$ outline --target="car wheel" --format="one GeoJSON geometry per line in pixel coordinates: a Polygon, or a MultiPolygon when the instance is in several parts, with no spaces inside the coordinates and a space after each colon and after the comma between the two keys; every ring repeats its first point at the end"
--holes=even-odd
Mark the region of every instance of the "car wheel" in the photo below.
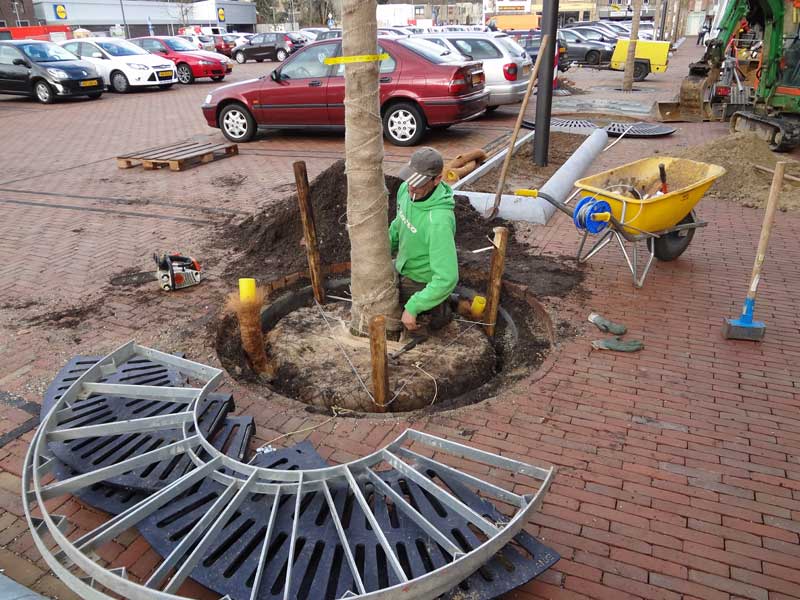
{"type": "Polygon", "coordinates": [[[119,71],[115,71],[111,76],[111,85],[113,90],[118,93],[126,93],[130,87],[129,82],[127,78],[123,73],[119,71]]]}
{"type": "Polygon", "coordinates": [[[592,65],[599,65],[601,60],[601,53],[595,50],[592,50],[586,53],[585,60],[586,63],[592,65]]]}
{"type": "Polygon", "coordinates": [[[417,106],[413,104],[402,102],[390,106],[386,111],[383,117],[383,124],[384,134],[391,144],[399,146],[412,146],[417,144],[424,135],[426,126],[425,117],[417,106]]]}
{"type": "Polygon", "coordinates": [[[177,75],[178,81],[182,84],[189,84],[193,83],[194,79],[191,69],[188,64],[179,64],[177,68],[177,75]]]}
{"type": "Polygon", "coordinates": [[[219,116],[218,122],[224,136],[229,140],[233,142],[246,142],[251,140],[255,135],[257,128],[254,118],[248,110],[240,104],[230,104],[222,109],[219,116]]]}
{"type": "Polygon", "coordinates": [[[634,64],[634,68],[633,77],[634,81],[639,82],[644,81],[649,73],[650,72],[649,67],[646,63],[641,62],[637,62],[634,64]]]}
{"type": "Polygon", "coordinates": [[[240,51],[235,54],[235,59],[237,63],[242,64],[246,63],[246,58],[245,54],[241,51],[240,51]]]}
{"type": "Polygon", "coordinates": [[[287,57],[287,55],[286,51],[282,49],[278,49],[277,54],[276,52],[276,57],[279,62],[283,62],[287,57]]]}
{"type": "Polygon", "coordinates": [[[44,104],[54,103],[55,95],[51,86],[46,81],[40,80],[35,83],[34,89],[35,95],[38,101],[44,104]]]}
{"type": "Polygon", "coordinates": [[[211,77],[212,81],[220,81],[224,80],[225,76],[224,75],[222,76],[213,76],[211,77]]]}
{"type": "Polygon", "coordinates": [[[102,96],[102,92],[97,92],[86,95],[88,98],[94,100],[99,98],[102,96]]]}

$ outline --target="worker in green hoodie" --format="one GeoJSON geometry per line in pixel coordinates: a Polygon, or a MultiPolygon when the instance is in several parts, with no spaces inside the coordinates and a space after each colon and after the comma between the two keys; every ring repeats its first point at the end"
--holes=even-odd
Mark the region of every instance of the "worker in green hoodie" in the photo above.
{"type": "Polygon", "coordinates": [[[402,324],[410,331],[418,329],[417,316],[430,315],[430,329],[438,329],[450,322],[452,315],[449,298],[458,281],[458,266],[455,239],[456,226],[452,188],[442,181],[443,160],[441,154],[433,148],[423,147],[415,152],[400,174],[404,181],[397,191],[397,215],[390,225],[389,232],[392,253],[397,253],[395,267],[399,274],[400,301],[403,305],[402,324]]]}

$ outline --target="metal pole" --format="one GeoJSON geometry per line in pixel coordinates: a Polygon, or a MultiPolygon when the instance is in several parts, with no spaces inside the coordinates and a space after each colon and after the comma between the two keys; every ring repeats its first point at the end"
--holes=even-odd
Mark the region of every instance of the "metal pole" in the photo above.
{"type": "Polygon", "coordinates": [[[126,38],[131,38],[130,33],[128,25],[126,20],[123,2],[123,0],[120,0],[120,6],[122,14],[123,23],[125,30],[126,34],[126,38]]]}
{"type": "Polygon", "coordinates": [[[546,166],[548,162],[549,139],[553,85],[554,63],[554,51],[556,47],[559,0],[544,0],[543,5],[542,35],[549,35],[549,42],[546,48],[541,46],[539,52],[545,52],[541,65],[541,72],[538,77],[534,145],[534,163],[538,166],[546,166]]]}
{"type": "Polygon", "coordinates": [[[663,0],[662,7],[659,29],[659,34],[657,39],[664,40],[664,36],[668,9],[669,7],[669,0],[663,0]]]}
{"type": "Polygon", "coordinates": [[[14,13],[16,17],[16,21],[17,27],[21,27],[21,22],[19,14],[19,2],[15,1],[12,4],[12,8],[14,13]]]}
{"type": "Polygon", "coordinates": [[[295,29],[295,20],[294,5],[293,0],[290,0],[291,21],[292,31],[296,30],[295,29]]]}

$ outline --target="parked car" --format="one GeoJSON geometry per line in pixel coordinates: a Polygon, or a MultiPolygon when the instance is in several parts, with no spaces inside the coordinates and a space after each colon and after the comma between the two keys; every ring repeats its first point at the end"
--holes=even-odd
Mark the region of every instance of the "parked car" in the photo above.
{"type": "Polygon", "coordinates": [[[321,32],[317,35],[316,41],[320,41],[328,39],[340,38],[342,35],[342,29],[329,29],[329,30],[321,32]]]}
{"type": "Polygon", "coordinates": [[[318,37],[319,34],[328,31],[328,27],[307,27],[309,28],[304,28],[299,31],[309,35],[312,37],[312,42],[319,38],[318,37]]]}
{"type": "MultiPolygon", "coordinates": [[[[252,140],[259,128],[293,128],[305,130],[311,128],[341,128],[344,124],[344,65],[327,65],[324,60],[341,54],[341,46],[338,40],[323,40],[309,45],[293,55],[267,77],[227,85],[215,90],[205,98],[202,109],[209,126],[220,128],[227,139],[237,143],[252,140]]],[[[378,51],[390,55],[380,63],[380,102],[384,136],[392,145],[415,146],[424,136],[426,128],[446,128],[452,124],[477,117],[485,112],[489,96],[481,63],[450,54],[444,56],[438,47],[423,39],[381,37],[378,51]]]]}
{"type": "Polygon", "coordinates": [[[214,52],[230,57],[234,48],[236,47],[236,36],[230,36],[226,34],[224,35],[215,35],[211,36],[214,42],[215,48],[214,52]]]}
{"type": "Polygon", "coordinates": [[[249,33],[242,33],[234,32],[225,35],[229,38],[229,41],[234,41],[234,47],[241,45],[247,42],[251,38],[256,34],[249,33]]]}
{"type": "Polygon", "coordinates": [[[615,45],[612,43],[590,40],[577,30],[573,29],[560,29],[558,32],[558,40],[565,42],[567,49],[566,58],[570,61],[595,65],[610,61],[615,45]]]}
{"type": "Polygon", "coordinates": [[[243,64],[249,60],[255,60],[260,63],[267,59],[283,62],[288,56],[304,46],[306,42],[304,37],[294,32],[268,32],[254,35],[248,42],[233,49],[232,55],[238,63],[243,64]]]}
{"type": "Polygon", "coordinates": [[[214,52],[216,51],[216,46],[212,37],[205,35],[192,34],[186,33],[188,34],[181,34],[177,36],[185,39],[194,45],[198,49],[214,52]]]}
{"type": "MultiPolygon", "coordinates": [[[[516,30],[508,32],[516,41],[520,45],[524,48],[531,60],[535,62],[538,56],[541,44],[541,32],[537,30],[522,31],[516,30]]],[[[568,45],[560,39],[556,40],[559,55],[558,66],[558,70],[562,72],[568,71],[570,67],[570,62],[567,58],[568,50],[568,45]]]]}
{"type": "Polygon", "coordinates": [[[133,43],[119,38],[102,37],[63,41],[59,44],[80,58],[93,64],[102,77],[106,86],[118,93],[124,93],[130,91],[132,87],[156,86],[162,89],[167,89],[177,82],[176,66],[172,61],[160,56],[155,56],[133,43]]]}
{"type": "Polygon", "coordinates": [[[131,41],[145,50],[155,55],[165,57],[175,64],[178,81],[183,84],[193,83],[195,79],[208,77],[215,81],[221,81],[232,71],[234,63],[223,55],[216,53],[196,49],[186,40],[182,37],[174,36],[151,36],[131,39],[131,41]]]}
{"type": "Polygon", "coordinates": [[[583,28],[588,27],[602,32],[610,37],[616,38],[629,36],[629,29],[619,24],[612,24],[608,21],[576,21],[571,23],[565,24],[564,29],[583,28]]]}
{"type": "Polygon", "coordinates": [[[51,42],[28,40],[9,40],[0,42],[0,93],[5,94],[32,96],[42,103],[48,104],[54,102],[58,97],[87,96],[93,99],[100,98],[105,87],[102,79],[92,63],[80,60],[67,50],[51,42]]]}
{"type": "Polygon", "coordinates": [[[579,26],[577,27],[572,27],[569,29],[579,33],[589,40],[615,44],[617,40],[620,36],[613,34],[606,30],[592,26],[579,26]]]}
{"type": "Polygon", "coordinates": [[[532,67],[532,62],[524,49],[505,33],[456,32],[425,33],[414,37],[428,40],[448,50],[462,55],[469,60],[477,60],[483,63],[486,80],[486,86],[490,94],[487,110],[493,110],[502,105],[519,103],[524,96],[532,67]]]}

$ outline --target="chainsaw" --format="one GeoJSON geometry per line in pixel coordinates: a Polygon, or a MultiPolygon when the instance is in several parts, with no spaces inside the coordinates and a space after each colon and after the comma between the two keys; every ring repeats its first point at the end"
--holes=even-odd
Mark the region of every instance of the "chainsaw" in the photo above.
{"type": "Polygon", "coordinates": [[[201,280],[201,266],[194,258],[177,254],[165,254],[159,255],[154,252],[153,257],[157,267],[156,271],[132,272],[127,272],[111,277],[109,282],[113,285],[126,286],[139,286],[155,280],[164,291],[171,291],[197,285],[201,280]]]}
{"type": "Polygon", "coordinates": [[[160,256],[155,252],[153,257],[157,267],[155,278],[159,283],[163,291],[172,291],[196,285],[200,283],[201,279],[201,269],[200,265],[194,258],[175,254],[164,254],[160,256]]]}

